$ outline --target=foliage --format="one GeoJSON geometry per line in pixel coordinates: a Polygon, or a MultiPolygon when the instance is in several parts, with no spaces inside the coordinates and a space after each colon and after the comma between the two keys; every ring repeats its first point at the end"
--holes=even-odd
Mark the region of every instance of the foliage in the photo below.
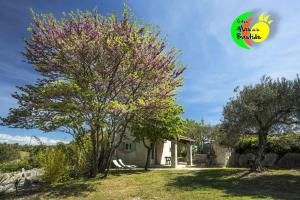
{"type": "MultiPolygon", "coordinates": [[[[300,133],[296,133],[298,134],[293,134],[275,135],[269,136],[266,145],[265,153],[275,153],[281,156],[285,155],[287,153],[300,153],[300,133]]],[[[257,151],[258,147],[258,139],[255,137],[245,137],[240,139],[238,143],[234,147],[235,151],[239,153],[254,153],[257,151]]]]}
{"type": "Polygon", "coordinates": [[[21,170],[23,168],[27,169],[38,168],[39,166],[38,153],[46,146],[40,145],[36,146],[32,145],[26,145],[28,144],[23,145],[19,144],[12,144],[0,143],[0,152],[1,152],[0,156],[2,159],[1,165],[1,169],[8,172],[17,171],[21,170]]]}
{"type": "Polygon", "coordinates": [[[181,115],[183,111],[182,107],[178,105],[173,102],[173,106],[171,106],[165,109],[155,110],[140,113],[140,114],[136,115],[135,119],[133,122],[132,129],[133,133],[137,140],[142,141],[143,139],[147,139],[154,142],[158,139],[166,138],[177,138],[179,135],[184,133],[184,124],[181,115]]]}
{"type": "Polygon", "coordinates": [[[32,169],[32,167],[28,162],[28,160],[15,160],[13,161],[4,163],[0,165],[0,171],[5,172],[10,172],[21,171],[22,169],[23,168],[27,170],[32,169]]]}
{"type": "Polygon", "coordinates": [[[218,127],[217,125],[213,126],[214,125],[206,124],[203,119],[199,122],[196,121],[192,119],[187,119],[185,120],[186,128],[186,136],[191,138],[195,140],[196,141],[195,144],[197,153],[202,153],[207,152],[207,143],[211,142],[211,141],[216,139],[218,134],[218,127]]]}
{"type": "Polygon", "coordinates": [[[222,125],[221,129],[224,134],[223,139],[223,143],[232,144],[236,143],[241,135],[254,135],[258,136],[259,147],[257,153],[254,168],[259,171],[262,171],[261,162],[266,149],[267,135],[274,133],[292,132],[299,127],[299,119],[297,116],[298,111],[297,104],[300,100],[299,95],[295,89],[297,84],[297,79],[293,81],[287,80],[285,78],[273,80],[269,77],[264,76],[259,84],[246,86],[241,90],[237,88],[235,91],[236,92],[236,96],[230,100],[224,108],[222,125]]]}
{"type": "Polygon", "coordinates": [[[88,177],[90,172],[89,171],[90,167],[92,163],[91,153],[92,149],[92,145],[90,139],[87,134],[85,137],[81,138],[80,137],[81,141],[73,141],[66,145],[67,149],[66,153],[68,158],[70,159],[71,165],[70,177],[74,178],[78,178],[84,176],[84,177],[88,177]]]}
{"type": "Polygon", "coordinates": [[[172,105],[164,109],[157,110],[153,110],[149,111],[147,110],[136,115],[132,124],[132,131],[134,136],[137,141],[142,141],[144,145],[148,150],[146,162],[145,166],[145,170],[147,170],[149,165],[150,153],[153,149],[155,145],[159,140],[166,139],[174,139],[183,134],[185,129],[184,122],[181,116],[183,110],[181,106],[177,105],[173,99],[170,99],[172,105]]]}
{"type": "Polygon", "coordinates": [[[4,125],[21,128],[37,128],[45,131],[62,130],[71,134],[76,138],[90,135],[92,146],[92,155],[91,176],[96,176],[100,159],[105,153],[105,162],[104,169],[109,169],[111,157],[114,151],[121,143],[130,122],[136,112],[145,109],[168,107],[168,98],[174,95],[177,88],[182,85],[182,74],[185,68],[176,61],[179,54],[177,50],[167,48],[166,40],[160,38],[160,32],[151,26],[140,26],[125,6],[122,17],[101,15],[95,11],[78,11],[65,14],[58,20],[52,15],[39,15],[33,12],[33,23],[28,29],[32,37],[25,40],[26,45],[24,55],[28,61],[41,76],[34,85],[28,85],[24,87],[18,87],[21,92],[17,92],[12,95],[18,102],[18,107],[11,109],[8,117],[2,119],[4,125]],[[107,147],[103,153],[103,146],[107,147]]]}
{"type": "Polygon", "coordinates": [[[41,166],[43,170],[43,178],[46,182],[53,183],[62,182],[68,180],[70,177],[71,168],[71,164],[70,157],[68,157],[66,153],[67,151],[66,146],[62,144],[57,144],[59,145],[55,148],[47,148],[40,152],[40,154],[39,154],[41,166]]]}
{"type": "Polygon", "coordinates": [[[39,153],[39,161],[38,159],[39,164],[43,169],[45,173],[43,177],[46,182],[52,183],[63,182],[72,178],[78,178],[83,176],[88,177],[89,175],[89,169],[91,161],[90,155],[91,149],[91,143],[89,137],[84,137],[86,138],[82,138],[81,144],[78,144],[79,141],[73,141],[68,144],[59,143],[55,146],[48,147],[43,150],[39,153]]]}
{"type": "Polygon", "coordinates": [[[19,153],[14,147],[14,145],[3,143],[5,144],[0,144],[0,164],[6,162],[7,162],[18,159],[20,158],[20,154],[19,153]]]}

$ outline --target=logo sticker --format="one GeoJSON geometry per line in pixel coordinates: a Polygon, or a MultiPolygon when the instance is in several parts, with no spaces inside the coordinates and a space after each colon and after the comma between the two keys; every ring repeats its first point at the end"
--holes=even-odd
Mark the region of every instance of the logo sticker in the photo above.
{"type": "Polygon", "coordinates": [[[269,37],[270,33],[270,24],[274,21],[270,19],[270,15],[266,15],[262,12],[256,21],[252,16],[256,13],[252,12],[247,12],[243,14],[242,14],[235,19],[231,27],[231,34],[234,41],[237,45],[245,49],[249,49],[254,46],[252,45],[255,43],[260,43],[264,41],[269,37]]]}

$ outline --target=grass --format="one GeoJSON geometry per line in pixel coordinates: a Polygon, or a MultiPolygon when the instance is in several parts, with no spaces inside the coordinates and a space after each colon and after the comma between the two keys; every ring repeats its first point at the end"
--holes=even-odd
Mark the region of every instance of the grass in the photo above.
{"type": "MultiPolygon", "coordinates": [[[[300,199],[300,171],[292,170],[270,170],[263,173],[254,173],[250,174],[244,169],[209,169],[200,171],[180,170],[156,170],[148,172],[136,171],[123,171],[111,174],[107,179],[103,180],[98,179],[86,180],[75,180],[62,184],[51,186],[46,186],[26,193],[20,194],[19,198],[24,199],[71,199],[128,200],[161,199],[188,200],[199,199],[212,200],[233,199],[231,200],[266,199],[272,199],[293,200],[300,199]]],[[[15,200],[17,197],[7,197],[15,200]]]]}
{"type": "Polygon", "coordinates": [[[30,154],[29,152],[23,151],[19,151],[20,157],[22,159],[28,159],[30,154]]]}

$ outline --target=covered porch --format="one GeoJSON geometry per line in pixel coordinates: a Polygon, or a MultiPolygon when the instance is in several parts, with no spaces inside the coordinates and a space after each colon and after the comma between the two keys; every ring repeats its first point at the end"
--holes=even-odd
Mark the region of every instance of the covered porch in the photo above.
{"type": "Polygon", "coordinates": [[[182,136],[178,136],[180,137],[176,140],[172,140],[171,143],[171,157],[170,159],[171,163],[170,163],[172,168],[178,168],[191,167],[193,164],[193,145],[195,142],[196,141],[192,139],[187,137],[182,136]],[[184,144],[186,147],[187,152],[186,155],[186,163],[182,162],[178,162],[178,143],[184,144]]]}

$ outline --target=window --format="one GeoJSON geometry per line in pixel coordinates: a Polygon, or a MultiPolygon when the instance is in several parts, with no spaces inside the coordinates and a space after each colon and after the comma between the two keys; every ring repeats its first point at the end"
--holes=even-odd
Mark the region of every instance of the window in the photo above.
{"type": "Polygon", "coordinates": [[[123,142],[123,149],[122,147],[123,151],[130,152],[135,150],[135,146],[134,143],[123,142]]]}

